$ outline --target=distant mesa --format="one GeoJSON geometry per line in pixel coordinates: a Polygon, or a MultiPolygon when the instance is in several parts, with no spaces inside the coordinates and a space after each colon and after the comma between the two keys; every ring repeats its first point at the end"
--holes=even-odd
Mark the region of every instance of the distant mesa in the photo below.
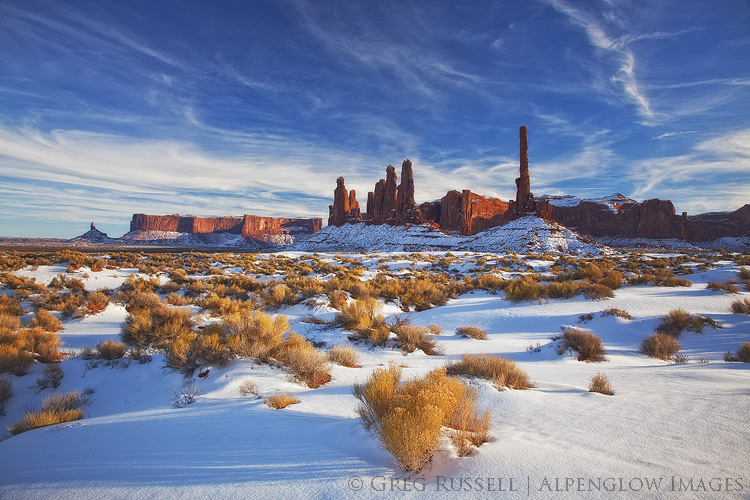
{"type": "Polygon", "coordinates": [[[114,242],[114,239],[109,237],[107,234],[101,231],[96,228],[94,222],[91,222],[90,226],[90,230],[83,234],[68,241],[71,243],[80,243],[84,242],[93,243],[109,244],[114,242]]]}
{"type": "Polygon", "coordinates": [[[677,216],[672,201],[655,199],[638,202],[619,194],[599,199],[581,199],[570,196],[549,196],[535,197],[532,192],[529,171],[527,126],[519,129],[519,177],[515,179],[516,199],[505,202],[496,198],[485,197],[467,190],[449,192],[439,200],[417,204],[414,195],[413,164],[408,158],[402,164],[400,185],[394,166],[386,167],[386,178],[378,181],[367,197],[366,213],[361,213],[353,189],[348,195],[343,176],[338,178],[333,204],[329,206],[328,226],[360,223],[374,225],[408,226],[414,224],[431,224],[435,229],[459,236],[470,236],[530,215],[556,222],[582,234],[594,237],[640,239],[677,239],[695,242],[750,235],[750,205],[746,205],[735,212],[689,216],[684,212],[677,216]]]}

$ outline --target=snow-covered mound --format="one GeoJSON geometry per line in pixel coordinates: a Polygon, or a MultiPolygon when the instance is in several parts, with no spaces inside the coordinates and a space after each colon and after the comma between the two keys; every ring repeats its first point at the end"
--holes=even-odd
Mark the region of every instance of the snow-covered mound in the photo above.
{"type": "Polygon", "coordinates": [[[386,225],[346,224],[340,227],[329,226],[291,247],[292,250],[324,252],[331,251],[402,251],[459,250],[483,252],[560,253],[586,254],[591,253],[597,255],[606,251],[604,247],[580,235],[557,223],[532,216],[528,216],[513,221],[503,226],[496,227],[470,237],[451,236],[429,225],[395,226],[386,225]]]}
{"type": "Polygon", "coordinates": [[[584,254],[590,253],[596,255],[606,252],[606,248],[556,222],[547,220],[532,216],[527,216],[512,221],[502,226],[496,227],[464,239],[460,246],[461,250],[481,252],[551,253],[584,254]]]}
{"type": "Polygon", "coordinates": [[[362,251],[415,251],[452,249],[462,242],[462,238],[451,236],[428,224],[405,226],[377,225],[370,225],[363,223],[357,223],[340,226],[327,226],[320,231],[293,245],[290,249],[298,251],[362,251]]]}

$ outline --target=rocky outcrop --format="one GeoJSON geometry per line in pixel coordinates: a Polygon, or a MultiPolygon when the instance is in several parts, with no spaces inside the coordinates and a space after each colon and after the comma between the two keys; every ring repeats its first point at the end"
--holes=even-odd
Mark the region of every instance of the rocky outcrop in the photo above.
{"type": "Polygon", "coordinates": [[[91,221],[90,230],[83,234],[67,241],[70,243],[104,243],[104,244],[113,242],[114,240],[105,233],[101,231],[96,228],[93,222],[91,221]]]}
{"type": "Polygon", "coordinates": [[[275,236],[310,234],[319,231],[322,227],[322,218],[277,218],[246,215],[239,217],[220,217],[206,218],[187,216],[181,216],[176,214],[163,216],[140,214],[134,214],[130,224],[130,231],[153,231],[174,232],[194,234],[221,233],[228,233],[237,234],[247,238],[252,238],[264,241],[273,241],[275,236]]]}
{"type": "Polygon", "coordinates": [[[348,219],[352,221],[361,221],[362,217],[359,203],[356,198],[356,191],[352,189],[349,193],[349,208],[348,219]]]}
{"type": "Polygon", "coordinates": [[[581,200],[577,205],[556,206],[553,199],[551,207],[551,219],[584,234],[596,237],[650,238],[654,239],[667,238],[686,239],[686,214],[676,215],[672,201],[653,199],[639,203],[625,198],[621,203],[607,203],[595,200],[581,200]]]}
{"type": "Polygon", "coordinates": [[[750,236],[750,204],[747,204],[735,211],[727,213],[709,213],[692,216],[688,216],[686,225],[687,239],[691,241],[712,241],[719,238],[726,237],[731,237],[750,236]]]}
{"type": "Polygon", "coordinates": [[[464,236],[472,235],[507,222],[506,213],[508,209],[508,203],[495,198],[487,198],[467,190],[460,192],[454,190],[447,193],[440,201],[440,218],[436,221],[444,230],[460,234],[464,236]]]}

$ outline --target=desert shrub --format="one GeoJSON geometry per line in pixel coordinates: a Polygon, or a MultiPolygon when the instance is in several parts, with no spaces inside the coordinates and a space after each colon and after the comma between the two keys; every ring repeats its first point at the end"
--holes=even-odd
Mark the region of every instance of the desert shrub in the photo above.
{"type": "Polygon", "coordinates": [[[271,408],[276,409],[282,409],[292,404],[296,404],[301,401],[294,395],[285,393],[268,396],[265,400],[265,404],[271,408]]]}
{"type": "Polygon", "coordinates": [[[505,299],[515,302],[537,300],[542,300],[545,296],[545,287],[540,283],[531,275],[527,275],[515,280],[510,280],[505,287],[505,299]]]}
{"type": "Polygon", "coordinates": [[[193,303],[191,299],[184,297],[175,293],[170,293],[165,299],[166,303],[173,306],[182,306],[187,305],[193,303]]]}
{"type": "Polygon", "coordinates": [[[96,344],[96,349],[100,358],[106,360],[112,360],[122,358],[126,354],[127,348],[124,343],[116,341],[112,339],[107,340],[96,344]]]}
{"type": "Polygon", "coordinates": [[[9,399],[13,396],[12,385],[11,380],[7,377],[0,377],[0,416],[4,416],[6,413],[6,406],[9,399]]]}
{"type": "Polygon", "coordinates": [[[264,362],[270,359],[271,351],[281,343],[283,335],[289,330],[289,323],[285,316],[278,316],[274,318],[260,311],[254,311],[250,314],[239,314],[231,315],[221,323],[227,340],[227,344],[231,353],[239,357],[246,357],[255,358],[264,362]]]}
{"type": "Polygon", "coordinates": [[[605,276],[605,277],[598,281],[598,283],[612,290],[618,289],[622,284],[623,278],[623,274],[618,271],[609,271],[605,276]]]}
{"type": "Polygon", "coordinates": [[[484,354],[468,354],[462,356],[461,360],[451,363],[447,365],[447,373],[450,375],[461,375],[489,380],[499,389],[505,388],[522,389],[526,389],[532,387],[526,372],[518,367],[515,361],[506,358],[484,354]]]}
{"type": "Polygon", "coordinates": [[[580,289],[583,293],[586,298],[593,300],[603,300],[614,297],[613,289],[609,287],[602,284],[588,282],[581,285],[580,289]]]}
{"type": "Polygon", "coordinates": [[[118,293],[115,298],[119,302],[125,304],[128,312],[133,313],[142,310],[153,310],[163,305],[158,295],[149,291],[137,291],[139,292],[122,293],[118,293]]]}
{"type": "Polygon", "coordinates": [[[714,282],[709,282],[706,288],[715,291],[724,291],[728,293],[737,294],[739,293],[739,289],[736,284],[729,282],[724,283],[714,282]]]}
{"type": "Polygon", "coordinates": [[[732,313],[739,314],[743,314],[750,315],[750,300],[746,298],[734,301],[733,301],[730,307],[732,313]]]}
{"type": "Polygon", "coordinates": [[[353,368],[359,367],[358,363],[360,358],[359,352],[351,345],[343,345],[339,344],[334,346],[326,352],[330,362],[343,366],[353,368]]]}
{"type": "Polygon", "coordinates": [[[569,280],[565,280],[563,281],[557,281],[549,283],[545,288],[546,295],[551,298],[561,298],[565,299],[574,297],[579,292],[579,286],[575,281],[569,280]]]}
{"type": "Polygon", "coordinates": [[[469,337],[480,340],[487,340],[487,335],[486,331],[475,326],[469,325],[471,326],[463,326],[456,329],[456,334],[465,337],[469,337]]]}
{"type": "Polygon", "coordinates": [[[601,312],[601,317],[611,316],[615,316],[622,319],[631,320],[632,316],[626,311],[621,309],[615,308],[608,308],[601,312]]]}
{"type": "Polygon", "coordinates": [[[345,292],[340,289],[334,289],[327,293],[328,298],[330,307],[337,310],[341,310],[342,306],[347,302],[348,298],[345,292]]]}
{"type": "Polygon", "coordinates": [[[86,309],[85,313],[94,315],[99,313],[105,310],[109,302],[109,296],[101,291],[94,291],[86,294],[85,299],[85,303],[84,305],[86,309]]]}
{"type": "Polygon", "coordinates": [[[598,373],[592,377],[589,388],[589,392],[595,392],[607,395],[614,395],[614,392],[612,388],[609,379],[603,373],[598,373]]]}
{"type": "Polygon", "coordinates": [[[736,353],[732,353],[731,351],[727,351],[724,355],[724,360],[730,362],[740,362],[750,363],[750,342],[745,342],[741,344],[736,353]]]}
{"type": "Polygon", "coordinates": [[[155,308],[136,308],[130,312],[121,328],[121,340],[129,345],[144,348],[155,348],[166,351],[174,340],[193,330],[195,323],[190,311],[158,304],[155,308]]]}
{"type": "Polygon", "coordinates": [[[589,331],[580,328],[570,327],[564,327],[562,336],[558,338],[562,340],[558,353],[561,353],[568,349],[578,352],[578,361],[604,361],[606,352],[602,345],[600,338],[594,335],[589,331]]]}
{"type": "Polygon", "coordinates": [[[371,297],[363,300],[355,300],[344,304],[336,315],[334,321],[334,325],[353,332],[362,338],[370,340],[373,345],[381,345],[386,341],[390,333],[385,323],[381,313],[382,309],[382,304],[376,299],[371,297]]]}
{"type": "Polygon", "coordinates": [[[428,328],[429,333],[433,335],[440,335],[443,331],[442,327],[440,325],[436,324],[430,324],[428,328]]]}
{"type": "Polygon", "coordinates": [[[679,364],[683,364],[688,363],[689,359],[689,356],[685,354],[676,354],[671,358],[674,363],[679,364]]]}
{"type": "Polygon", "coordinates": [[[35,317],[31,319],[29,326],[34,327],[38,327],[48,332],[55,332],[63,329],[62,321],[45,309],[40,309],[35,313],[35,317]]]}
{"type": "Polygon", "coordinates": [[[422,350],[426,355],[433,355],[442,354],[444,351],[435,340],[433,336],[429,332],[431,328],[413,324],[407,320],[396,323],[392,330],[400,340],[402,352],[411,353],[418,349],[422,350]]]}
{"type": "Polygon", "coordinates": [[[316,388],[331,380],[330,367],[326,355],[316,350],[310,342],[298,334],[292,333],[279,344],[273,351],[273,356],[284,364],[297,380],[312,388],[316,388]]]}
{"type": "Polygon", "coordinates": [[[218,333],[207,333],[204,329],[204,332],[196,336],[191,347],[193,357],[196,362],[221,366],[227,364],[231,359],[232,355],[224,340],[224,336],[218,333]]]}
{"type": "Polygon", "coordinates": [[[202,392],[202,390],[197,382],[187,381],[180,390],[174,389],[174,395],[169,398],[173,407],[179,408],[183,408],[195,402],[197,398],[202,392]]]}
{"type": "Polygon", "coordinates": [[[697,315],[693,315],[682,309],[676,309],[670,310],[668,314],[662,318],[662,322],[656,327],[656,332],[670,335],[677,337],[681,334],[682,330],[694,331],[701,334],[705,326],[708,325],[714,328],[721,328],[720,324],[711,318],[697,315]]]}
{"type": "Polygon", "coordinates": [[[507,282],[502,277],[495,274],[482,274],[474,280],[474,284],[475,288],[488,291],[494,294],[501,290],[505,288],[507,282]]]}
{"type": "Polygon", "coordinates": [[[587,314],[583,314],[579,315],[578,319],[578,323],[585,323],[590,321],[593,320],[593,314],[589,313],[587,314]]]}
{"type": "Polygon", "coordinates": [[[641,343],[640,348],[641,352],[648,356],[664,360],[668,360],[681,349],[681,343],[672,335],[661,333],[656,333],[644,339],[641,343]]]}
{"type": "Polygon", "coordinates": [[[99,354],[91,345],[84,345],[80,350],[79,355],[82,359],[87,360],[96,359],[99,354]]]}
{"type": "Polygon", "coordinates": [[[48,396],[43,402],[39,411],[30,411],[19,421],[8,427],[8,431],[13,435],[16,435],[26,431],[45,426],[82,419],[84,415],[83,406],[88,403],[88,398],[77,391],[73,391],[65,394],[59,394],[55,393],[48,396]]]}
{"type": "Polygon", "coordinates": [[[374,431],[378,436],[384,449],[392,454],[398,467],[410,471],[420,471],[438,449],[441,429],[452,425],[461,426],[464,435],[481,434],[473,437],[477,441],[486,440],[489,421],[488,412],[479,417],[475,395],[465,393],[470,390],[456,378],[448,377],[445,369],[435,369],[424,377],[401,382],[401,369],[392,364],[388,368],[375,370],[364,384],[354,384],[353,394],[360,402],[356,411],[360,415],[364,427],[374,431]]]}
{"type": "Polygon", "coordinates": [[[240,385],[239,390],[241,396],[246,396],[253,395],[257,398],[261,398],[260,393],[257,386],[253,380],[248,378],[244,380],[240,385]]]}
{"type": "Polygon", "coordinates": [[[210,314],[215,316],[222,315],[235,314],[239,312],[243,309],[243,304],[247,308],[251,303],[231,299],[230,297],[222,297],[216,294],[210,294],[208,297],[198,300],[197,304],[203,309],[210,312],[210,314]]]}
{"type": "Polygon", "coordinates": [[[0,294],[0,314],[4,315],[13,316],[20,316],[24,314],[24,310],[21,306],[20,302],[16,296],[11,297],[11,296],[4,294],[0,294]]]}
{"type": "Polygon", "coordinates": [[[195,367],[195,358],[192,349],[194,341],[197,337],[196,333],[192,331],[182,333],[176,338],[166,347],[167,361],[168,366],[175,369],[191,369],[195,367]]]}
{"type": "Polygon", "coordinates": [[[29,368],[34,362],[34,355],[27,351],[23,350],[23,342],[13,342],[0,344],[0,373],[13,373],[18,376],[25,375],[29,368]]]}
{"type": "Polygon", "coordinates": [[[402,306],[409,309],[413,307],[417,311],[424,311],[432,307],[444,305],[448,298],[446,294],[436,282],[428,278],[416,278],[418,279],[402,282],[404,289],[401,299],[402,306]]]}
{"type": "Polygon", "coordinates": [[[296,294],[285,285],[283,284],[279,284],[265,290],[262,295],[262,306],[277,309],[284,305],[294,304],[297,300],[296,294]]]}
{"type": "Polygon", "coordinates": [[[48,364],[45,368],[42,376],[36,379],[36,386],[38,392],[47,388],[58,388],[64,375],[63,371],[59,364],[55,363],[56,364],[48,364]]]}
{"type": "Polygon", "coordinates": [[[749,280],[750,278],[750,267],[742,267],[739,272],[738,276],[740,280],[749,280]]]}
{"type": "Polygon", "coordinates": [[[43,329],[36,327],[31,328],[20,329],[17,337],[25,343],[23,349],[35,355],[38,360],[45,363],[50,362],[57,361],[60,357],[58,349],[61,344],[59,336],[54,333],[44,331],[43,329]]]}
{"type": "Polygon", "coordinates": [[[479,417],[478,392],[475,387],[464,386],[465,390],[463,390],[459,401],[454,412],[448,421],[446,426],[455,432],[453,432],[451,438],[457,450],[458,456],[465,456],[472,452],[474,447],[479,446],[485,442],[489,441],[490,419],[490,413],[488,410],[479,417]]]}
{"type": "Polygon", "coordinates": [[[20,319],[18,316],[6,313],[0,313],[0,336],[10,335],[16,333],[20,327],[21,324],[20,319]]]}

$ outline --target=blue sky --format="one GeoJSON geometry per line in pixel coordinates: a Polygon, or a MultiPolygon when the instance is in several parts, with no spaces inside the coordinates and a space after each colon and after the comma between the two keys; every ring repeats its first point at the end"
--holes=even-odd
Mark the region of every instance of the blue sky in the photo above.
{"type": "Polygon", "coordinates": [[[639,199],[672,199],[678,212],[731,211],[750,201],[750,4],[743,0],[604,0],[412,1],[79,1],[0,0],[0,236],[72,237],[85,231],[90,220],[113,237],[126,233],[131,213],[215,215],[327,216],[337,176],[343,175],[362,203],[388,165],[413,160],[417,202],[439,199],[450,189],[467,189],[508,200],[515,195],[519,126],[528,125],[532,191],[536,194],[571,194],[588,198],[617,192],[639,199]]]}

